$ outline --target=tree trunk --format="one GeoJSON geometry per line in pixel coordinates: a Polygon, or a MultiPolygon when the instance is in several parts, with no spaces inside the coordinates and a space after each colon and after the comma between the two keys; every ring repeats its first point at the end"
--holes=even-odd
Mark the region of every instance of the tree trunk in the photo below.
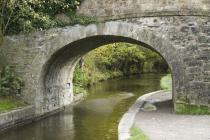
{"type": "Polygon", "coordinates": [[[82,58],[79,60],[79,67],[82,71],[84,67],[84,57],[80,57],[82,58]]]}

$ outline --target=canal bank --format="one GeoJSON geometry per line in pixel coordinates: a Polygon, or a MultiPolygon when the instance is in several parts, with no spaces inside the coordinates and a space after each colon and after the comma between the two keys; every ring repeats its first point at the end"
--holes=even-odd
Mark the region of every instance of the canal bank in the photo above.
{"type": "Polygon", "coordinates": [[[118,128],[118,132],[119,140],[127,140],[131,138],[130,133],[133,128],[137,129],[150,140],[179,140],[177,139],[184,140],[210,140],[210,133],[209,135],[210,128],[210,117],[207,115],[179,115],[175,113],[173,107],[172,96],[170,92],[160,91],[156,91],[158,92],[154,92],[141,96],[137,100],[132,106],[124,115],[119,124],[118,128]]]}
{"type": "Polygon", "coordinates": [[[170,101],[166,101],[164,102],[157,103],[154,105],[158,108],[157,109],[156,111],[147,112],[143,111],[139,111],[135,118],[134,123],[135,121],[135,127],[141,130],[144,134],[148,136],[149,140],[209,140],[210,138],[210,116],[206,115],[179,115],[174,112],[173,107],[173,103],[170,101]]]}
{"type": "MultiPolygon", "coordinates": [[[[64,107],[54,111],[41,116],[36,116],[35,111],[35,107],[32,105],[28,105],[26,106],[21,107],[2,113],[0,113],[0,132],[2,131],[6,131],[7,129],[11,129],[11,128],[20,126],[28,124],[33,122],[38,121],[45,118],[57,113],[65,109],[64,108],[64,107]]],[[[86,94],[81,93],[74,96],[72,105],[70,105],[70,106],[78,104],[78,103],[83,101],[87,96],[86,94]]]]}
{"type": "Polygon", "coordinates": [[[21,125],[32,122],[32,121],[35,117],[35,111],[34,106],[27,106],[20,108],[10,111],[3,113],[0,114],[0,131],[7,130],[5,129],[11,128],[15,126],[21,125]]]}
{"type": "Polygon", "coordinates": [[[171,92],[167,91],[162,90],[158,91],[157,91],[149,93],[139,97],[136,101],[123,116],[121,120],[120,121],[118,128],[118,139],[121,140],[128,140],[130,137],[130,131],[133,126],[135,123],[135,118],[139,111],[139,110],[143,109],[147,110],[156,110],[156,108],[152,106],[155,103],[167,101],[172,99],[172,95],[171,92]],[[146,107],[151,106],[148,108],[146,107]]]}

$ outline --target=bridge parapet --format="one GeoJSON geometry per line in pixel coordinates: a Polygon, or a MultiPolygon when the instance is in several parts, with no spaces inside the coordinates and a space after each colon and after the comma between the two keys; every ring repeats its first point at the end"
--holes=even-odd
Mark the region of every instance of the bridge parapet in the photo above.
{"type": "Polygon", "coordinates": [[[85,0],[82,4],[78,10],[78,13],[84,15],[97,17],[100,20],[111,20],[115,19],[132,18],[140,17],[169,16],[210,16],[210,0],[85,0]]]}

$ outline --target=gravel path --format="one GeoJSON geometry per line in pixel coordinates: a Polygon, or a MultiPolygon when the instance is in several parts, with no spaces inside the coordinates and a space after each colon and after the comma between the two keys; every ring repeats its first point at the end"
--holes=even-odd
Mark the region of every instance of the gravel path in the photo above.
{"type": "Polygon", "coordinates": [[[134,122],[136,126],[140,128],[151,140],[210,140],[210,116],[200,116],[182,115],[178,115],[173,112],[173,106],[172,101],[163,101],[165,102],[155,104],[157,107],[157,111],[153,111],[149,112],[139,111],[135,118],[134,122]]]}

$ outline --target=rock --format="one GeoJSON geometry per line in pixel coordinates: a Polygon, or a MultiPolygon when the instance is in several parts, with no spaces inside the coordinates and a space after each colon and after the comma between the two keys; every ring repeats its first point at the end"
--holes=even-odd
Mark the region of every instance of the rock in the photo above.
{"type": "Polygon", "coordinates": [[[151,103],[147,102],[148,103],[145,103],[141,109],[144,111],[156,111],[157,109],[157,107],[151,103]]]}
{"type": "Polygon", "coordinates": [[[66,14],[62,13],[61,14],[57,14],[55,17],[55,19],[65,24],[66,24],[70,23],[70,19],[66,14]]]}

